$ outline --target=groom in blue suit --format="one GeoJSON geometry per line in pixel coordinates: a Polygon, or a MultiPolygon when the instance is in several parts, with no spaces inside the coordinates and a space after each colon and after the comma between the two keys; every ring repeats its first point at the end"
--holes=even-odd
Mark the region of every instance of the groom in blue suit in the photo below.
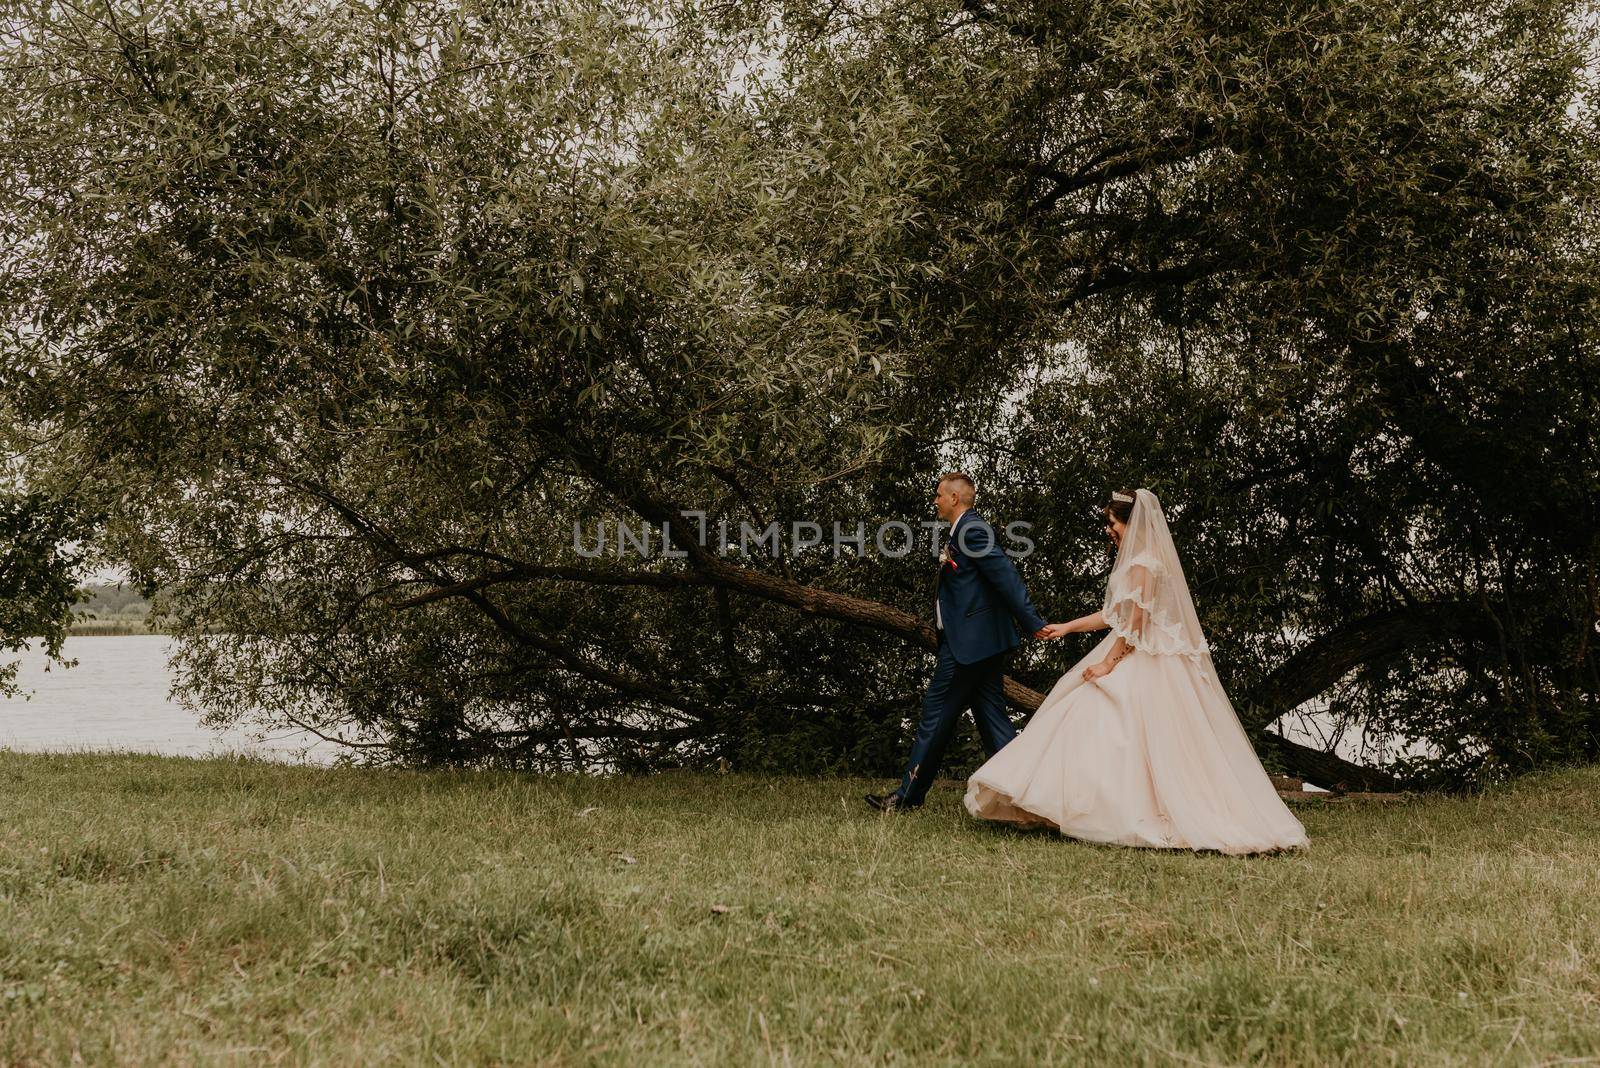
{"type": "Polygon", "coordinates": [[[976,486],[970,476],[957,472],[941,476],[933,500],[940,518],[950,524],[949,538],[941,555],[934,610],[938,649],[935,671],[924,698],[921,718],[900,787],[888,794],[867,794],[868,804],[891,813],[920,807],[934,780],[962,710],[971,706],[985,751],[991,756],[1016,735],[1005,708],[1002,687],[1008,656],[1021,642],[1013,617],[1036,639],[1048,624],[1035,609],[1010,557],[999,546],[992,527],[972,509],[976,486]]]}

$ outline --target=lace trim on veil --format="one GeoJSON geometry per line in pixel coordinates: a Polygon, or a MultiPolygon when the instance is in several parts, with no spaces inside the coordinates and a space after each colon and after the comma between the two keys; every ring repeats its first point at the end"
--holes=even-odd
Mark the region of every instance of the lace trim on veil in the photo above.
{"type": "Polygon", "coordinates": [[[1183,622],[1156,613],[1154,602],[1142,595],[1136,583],[1128,582],[1128,573],[1135,567],[1144,567],[1155,581],[1160,581],[1166,570],[1160,561],[1151,554],[1141,553],[1117,569],[1110,577],[1102,616],[1113,634],[1123,638],[1131,647],[1159,655],[1206,656],[1210,651],[1209,643],[1191,644],[1183,635],[1183,622]],[[1125,606],[1136,606],[1145,612],[1144,635],[1137,633],[1123,617],[1125,606]]]}
{"type": "Polygon", "coordinates": [[[1141,552],[1135,556],[1124,562],[1113,572],[1111,577],[1114,581],[1119,575],[1124,576],[1135,567],[1142,567],[1149,571],[1153,576],[1159,577],[1165,575],[1166,571],[1165,566],[1157,556],[1148,552],[1141,552]]]}
{"type": "Polygon", "coordinates": [[[1178,655],[1197,657],[1210,654],[1209,644],[1203,642],[1197,646],[1191,645],[1181,635],[1182,623],[1158,617],[1153,610],[1153,605],[1131,590],[1113,600],[1103,610],[1102,615],[1112,633],[1125,639],[1130,646],[1158,655],[1178,655]],[[1120,617],[1118,605],[1135,605],[1144,610],[1146,617],[1144,626],[1146,634],[1142,636],[1130,628],[1129,624],[1120,617]],[[1153,629],[1159,633],[1153,639],[1150,633],[1153,629]]]}

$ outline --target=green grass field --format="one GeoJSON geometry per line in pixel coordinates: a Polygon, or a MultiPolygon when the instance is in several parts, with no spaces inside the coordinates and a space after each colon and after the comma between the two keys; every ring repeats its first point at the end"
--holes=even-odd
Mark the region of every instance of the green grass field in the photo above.
{"type": "Polygon", "coordinates": [[[1600,770],[1551,773],[1480,797],[1299,806],[1314,843],[1306,855],[1245,859],[1104,848],[978,824],[964,814],[956,787],[938,789],[923,812],[898,819],[875,816],[859,800],[868,782],[685,776],[616,780],[326,769],[123,755],[0,755],[0,917],[0,1064],[1143,1064],[1405,1065],[1600,1062],[1600,770]]]}

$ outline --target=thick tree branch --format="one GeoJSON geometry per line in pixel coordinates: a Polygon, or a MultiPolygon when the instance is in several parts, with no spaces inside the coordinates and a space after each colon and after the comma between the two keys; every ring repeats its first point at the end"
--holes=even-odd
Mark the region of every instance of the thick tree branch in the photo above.
{"type": "Polygon", "coordinates": [[[1435,642],[1450,636],[1484,637],[1490,625],[1479,607],[1471,602],[1442,602],[1382,611],[1357,619],[1308,643],[1248,691],[1243,703],[1261,710],[1269,721],[1322,694],[1355,668],[1393,657],[1412,645],[1435,642]]]}
{"type": "Polygon", "coordinates": [[[1208,120],[1201,119],[1192,129],[1168,136],[1151,144],[1134,149],[1120,147],[1099,153],[1072,173],[1045,164],[1023,163],[1020,169],[1051,181],[1051,188],[1030,206],[1033,212],[1047,212],[1066,196],[1167,165],[1194,158],[1218,146],[1208,140],[1215,132],[1215,126],[1208,120]]]}
{"type": "Polygon", "coordinates": [[[1352,763],[1333,753],[1302,745],[1268,730],[1264,736],[1270,746],[1276,750],[1283,761],[1284,766],[1296,776],[1326,789],[1339,791],[1348,790],[1390,792],[1398,790],[1402,784],[1391,775],[1381,770],[1352,763]]]}
{"type": "MultiPolygon", "coordinates": [[[[1490,627],[1481,609],[1473,603],[1455,601],[1411,606],[1373,613],[1328,633],[1304,646],[1245,694],[1239,705],[1253,708],[1260,719],[1270,722],[1328,690],[1352,670],[1396,656],[1409,647],[1437,642],[1450,637],[1486,637],[1490,627]]],[[[1378,769],[1364,767],[1268,732],[1267,737],[1283,756],[1286,766],[1309,780],[1326,787],[1389,791],[1402,785],[1394,777],[1378,769]]]]}
{"type": "Polygon", "coordinates": [[[427,592],[392,602],[392,607],[400,609],[413,607],[512,582],[547,580],[564,581],[603,586],[646,586],[658,588],[677,588],[711,585],[709,576],[694,572],[625,571],[575,566],[540,566],[520,564],[472,579],[437,587],[427,592]]]}

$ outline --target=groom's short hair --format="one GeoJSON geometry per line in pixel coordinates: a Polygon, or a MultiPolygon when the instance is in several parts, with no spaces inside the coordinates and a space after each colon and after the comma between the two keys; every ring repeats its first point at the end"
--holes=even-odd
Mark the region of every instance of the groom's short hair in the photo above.
{"type": "Polygon", "coordinates": [[[942,486],[946,483],[955,483],[955,488],[958,499],[963,506],[971,507],[975,499],[976,486],[972,478],[964,472],[954,471],[941,474],[938,484],[942,486]]]}

